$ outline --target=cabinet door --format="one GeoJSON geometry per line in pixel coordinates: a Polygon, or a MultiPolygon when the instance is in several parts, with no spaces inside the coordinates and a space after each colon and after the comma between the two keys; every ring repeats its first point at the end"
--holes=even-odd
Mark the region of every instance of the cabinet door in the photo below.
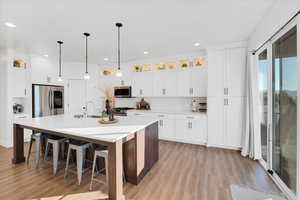
{"type": "Polygon", "coordinates": [[[13,97],[25,97],[26,95],[26,71],[23,69],[17,69],[15,70],[14,71],[14,75],[13,75],[15,83],[14,86],[13,97]]]}
{"type": "Polygon", "coordinates": [[[178,96],[183,97],[187,97],[191,96],[191,91],[190,82],[191,77],[190,73],[191,73],[189,69],[181,69],[183,70],[179,70],[177,76],[177,90],[178,96]]]}
{"type": "Polygon", "coordinates": [[[165,75],[163,81],[164,79],[165,85],[164,83],[165,89],[164,87],[165,91],[163,91],[164,96],[174,97],[177,96],[177,87],[176,89],[177,83],[176,85],[177,81],[177,75],[176,71],[166,71],[165,75]]]}
{"type": "Polygon", "coordinates": [[[190,130],[189,132],[190,126],[189,120],[179,119],[174,120],[176,121],[176,134],[175,132],[176,136],[176,139],[183,140],[189,140],[190,138],[190,134],[189,136],[190,130]]]}
{"type": "Polygon", "coordinates": [[[157,97],[162,96],[163,96],[165,89],[165,83],[164,79],[165,73],[162,71],[156,71],[154,72],[153,73],[153,95],[157,97]]]}
{"type": "Polygon", "coordinates": [[[199,68],[193,68],[195,69],[191,70],[191,83],[190,83],[192,90],[191,92],[193,97],[206,97],[207,95],[207,68],[208,67],[204,66],[199,68]]]}
{"type": "Polygon", "coordinates": [[[200,116],[190,120],[190,126],[192,130],[191,137],[192,141],[200,142],[202,143],[206,143],[207,141],[207,124],[206,115],[202,115],[200,116]]]}
{"type": "Polygon", "coordinates": [[[226,145],[232,147],[241,147],[242,141],[242,136],[244,131],[245,123],[245,97],[232,97],[228,98],[228,104],[225,108],[227,117],[226,124],[227,124],[226,129],[226,145]]]}
{"type": "Polygon", "coordinates": [[[227,52],[227,57],[226,78],[226,86],[224,86],[228,88],[228,95],[234,97],[238,97],[245,96],[245,92],[246,90],[245,86],[246,80],[246,49],[244,48],[234,48],[232,49],[228,49],[227,52]]]}
{"type": "Polygon", "coordinates": [[[222,146],[226,145],[225,134],[224,113],[224,99],[219,97],[208,97],[207,102],[208,109],[207,111],[208,139],[208,145],[213,145],[222,146]]]}
{"type": "Polygon", "coordinates": [[[224,50],[214,50],[208,52],[208,94],[206,94],[210,97],[222,97],[224,93],[224,73],[226,65],[226,51],[224,50]]]}
{"type": "Polygon", "coordinates": [[[152,96],[153,94],[153,77],[152,72],[141,72],[139,73],[135,73],[133,77],[134,78],[133,82],[132,91],[132,95],[136,97],[145,97],[152,96]]]}
{"type": "Polygon", "coordinates": [[[145,72],[141,73],[142,76],[140,78],[141,89],[142,91],[141,96],[147,96],[145,97],[153,96],[153,73],[151,72],[145,72]]]}
{"type": "Polygon", "coordinates": [[[160,118],[159,119],[159,138],[162,139],[166,139],[166,140],[170,139],[174,139],[175,137],[175,121],[174,119],[170,119],[162,117],[160,118]]]}

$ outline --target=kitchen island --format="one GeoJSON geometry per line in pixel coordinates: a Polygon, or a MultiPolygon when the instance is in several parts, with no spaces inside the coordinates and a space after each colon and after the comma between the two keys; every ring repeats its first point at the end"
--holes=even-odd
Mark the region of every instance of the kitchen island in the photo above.
{"type": "Polygon", "coordinates": [[[26,119],[18,119],[14,121],[13,140],[13,150],[14,152],[12,162],[18,164],[25,161],[24,152],[24,129],[29,129],[37,132],[64,137],[76,140],[88,142],[100,145],[107,147],[109,152],[108,165],[109,178],[108,195],[109,200],[121,200],[125,199],[123,192],[123,182],[122,178],[123,170],[123,162],[127,180],[134,184],[138,184],[152,167],[158,160],[158,124],[157,119],[153,118],[125,117],[119,117],[118,123],[114,124],[100,124],[96,118],[76,118],[66,115],[59,115],[54,116],[26,119]]]}

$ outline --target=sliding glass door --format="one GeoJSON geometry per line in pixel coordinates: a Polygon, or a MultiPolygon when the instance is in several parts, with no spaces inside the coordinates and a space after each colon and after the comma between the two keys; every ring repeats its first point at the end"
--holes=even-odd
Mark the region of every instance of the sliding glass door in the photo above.
{"type": "Polygon", "coordinates": [[[269,73],[268,66],[268,58],[267,53],[268,53],[267,49],[264,49],[258,56],[259,77],[259,90],[260,110],[260,121],[261,141],[261,148],[262,156],[263,160],[267,163],[268,159],[268,107],[268,71],[269,73]]]}
{"type": "MultiPolygon", "coordinates": [[[[290,190],[296,193],[297,169],[297,77],[297,27],[295,26],[275,41],[272,45],[272,124],[272,148],[272,169],[286,185],[290,190]]],[[[263,138],[263,131],[262,136],[263,138]]]]}

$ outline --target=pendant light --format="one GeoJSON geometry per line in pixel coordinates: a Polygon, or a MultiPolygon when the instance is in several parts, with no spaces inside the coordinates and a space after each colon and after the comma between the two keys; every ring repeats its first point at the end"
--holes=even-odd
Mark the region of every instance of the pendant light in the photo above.
{"type": "Polygon", "coordinates": [[[63,81],[62,74],[62,64],[61,60],[62,62],[61,55],[61,45],[64,43],[61,41],[57,41],[57,42],[59,46],[59,75],[57,79],[58,82],[62,82],[63,81]]]}
{"type": "Polygon", "coordinates": [[[118,29],[118,68],[116,74],[117,77],[122,77],[122,72],[120,68],[120,28],[123,26],[122,23],[116,23],[116,25],[118,29]]]}
{"type": "Polygon", "coordinates": [[[86,41],[86,61],[85,65],[86,63],[85,70],[86,70],[84,75],[84,79],[87,80],[91,79],[90,78],[90,76],[88,72],[88,37],[91,35],[88,33],[83,33],[84,37],[85,35],[86,41]]]}

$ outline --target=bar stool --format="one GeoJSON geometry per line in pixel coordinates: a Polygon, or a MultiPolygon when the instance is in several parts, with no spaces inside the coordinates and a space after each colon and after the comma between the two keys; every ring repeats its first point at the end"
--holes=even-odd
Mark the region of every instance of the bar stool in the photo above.
{"type": "MultiPolygon", "coordinates": [[[[76,151],[77,169],[77,175],[78,185],[80,185],[82,181],[82,175],[87,169],[88,168],[84,169],[85,160],[86,156],[86,151],[87,149],[92,147],[92,144],[90,143],[72,144],[70,142],[68,149],[67,160],[66,165],[64,178],[66,179],[68,175],[70,158],[71,154],[71,151],[74,150],[76,151]]],[[[69,170],[72,172],[75,172],[73,171],[69,170]]]]}
{"type": "Polygon", "coordinates": [[[40,163],[41,146],[41,142],[43,135],[42,133],[33,133],[31,136],[30,144],[28,153],[27,158],[27,166],[29,166],[29,162],[32,148],[33,141],[35,141],[35,156],[36,168],[38,168],[40,163]]]}
{"type": "Polygon", "coordinates": [[[64,159],[64,144],[69,140],[66,138],[55,137],[51,138],[48,137],[47,140],[45,153],[44,160],[46,161],[48,160],[48,156],[50,148],[50,144],[52,145],[53,159],[53,174],[56,175],[58,167],[59,155],[59,153],[61,153],[61,158],[64,159]],[[61,147],[61,151],[60,152],[60,147],[61,147]]]}
{"type": "Polygon", "coordinates": [[[108,179],[109,181],[108,176],[109,178],[108,173],[108,150],[96,150],[94,153],[93,165],[92,170],[92,174],[91,178],[90,187],[89,189],[92,190],[92,186],[93,182],[94,181],[106,184],[108,185],[108,179]],[[96,165],[97,157],[104,158],[105,164],[105,168],[102,169],[97,172],[99,173],[103,171],[106,170],[106,182],[104,182],[101,180],[95,179],[94,176],[96,165]]]}

